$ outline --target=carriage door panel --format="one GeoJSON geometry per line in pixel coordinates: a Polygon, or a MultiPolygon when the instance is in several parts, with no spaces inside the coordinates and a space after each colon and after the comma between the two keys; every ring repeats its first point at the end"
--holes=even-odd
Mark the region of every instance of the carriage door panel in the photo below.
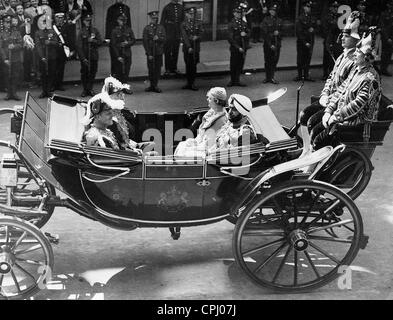
{"type": "Polygon", "coordinates": [[[144,212],[144,219],[153,221],[172,222],[170,221],[182,222],[199,220],[203,219],[202,215],[203,195],[203,186],[200,186],[203,176],[203,164],[184,164],[173,162],[171,164],[152,162],[146,164],[145,171],[144,212]]]}

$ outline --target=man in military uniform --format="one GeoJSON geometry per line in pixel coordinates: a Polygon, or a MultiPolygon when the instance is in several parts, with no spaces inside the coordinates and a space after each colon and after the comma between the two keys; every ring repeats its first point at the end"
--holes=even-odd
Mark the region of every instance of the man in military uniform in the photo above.
{"type": "Polygon", "coordinates": [[[12,99],[18,101],[22,100],[16,95],[17,86],[19,79],[21,71],[21,63],[22,65],[21,53],[23,49],[23,40],[19,31],[18,24],[18,20],[17,16],[6,15],[4,22],[4,31],[0,35],[0,59],[4,62],[5,66],[5,73],[7,88],[7,95],[5,100],[10,100],[12,99]]]}
{"type": "Polygon", "coordinates": [[[278,84],[279,82],[274,79],[274,74],[279,60],[281,48],[282,35],[282,20],[277,17],[277,5],[275,4],[270,7],[269,11],[270,15],[264,18],[262,25],[262,29],[264,40],[264,52],[265,62],[266,78],[263,83],[269,83],[278,84]]]}
{"type": "MultiPolygon", "coordinates": [[[[125,4],[123,0],[116,0],[115,4],[114,4],[108,8],[106,18],[105,39],[111,39],[112,32],[117,25],[117,19],[119,16],[124,14],[127,18],[125,25],[130,28],[132,28],[131,19],[130,8],[125,4]]],[[[113,52],[110,45],[111,67],[111,74],[114,74],[115,70],[114,69],[116,63],[113,52]]]]}
{"type": "MultiPolygon", "coordinates": [[[[117,18],[118,26],[112,31],[110,44],[114,59],[114,77],[123,83],[127,83],[132,62],[132,57],[131,46],[135,44],[135,37],[132,29],[126,26],[127,17],[123,14],[117,18]]],[[[133,93],[129,90],[127,90],[128,95],[129,94],[133,93]]]]}
{"type": "Polygon", "coordinates": [[[338,40],[341,31],[338,26],[338,11],[339,3],[336,1],[332,1],[329,6],[329,10],[328,14],[322,17],[322,28],[324,40],[323,68],[323,79],[326,80],[333,69],[335,61],[342,52],[342,48],[338,40]]]}
{"type": "Polygon", "coordinates": [[[298,75],[293,81],[301,81],[304,77],[304,80],[309,81],[315,81],[310,78],[309,72],[313,50],[315,40],[315,36],[316,20],[311,14],[312,1],[304,1],[302,7],[302,12],[299,17],[296,23],[297,49],[297,63],[298,75]]]}
{"type": "Polygon", "coordinates": [[[35,37],[35,41],[37,54],[39,62],[41,77],[42,92],[39,98],[46,98],[51,96],[54,85],[57,69],[57,59],[58,49],[61,45],[58,36],[52,28],[52,23],[48,16],[43,15],[38,18],[40,29],[36,32],[35,37]]]}
{"type": "Polygon", "coordinates": [[[318,101],[307,107],[303,110],[300,116],[300,128],[303,140],[303,151],[302,156],[308,155],[311,151],[311,138],[310,133],[315,126],[321,122],[324,114],[324,111],[330,100],[343,84],[355,67],[355,57],[356,45],[360,39],[359,32],[359,25],[360,21],[358,17],[359,13],[355,10],[348,19],[347,23],[342,32],[341,39],[341,43],[344,51],[336,60],[333,70],[330,74],[321,93],[319,101],[318,101]]]}
{"type": "Polygon", "coordinates": [[[61,45],[57,48],[57,69],[55,81],[54,86],[54,90],[64,91],[63,85],[65,65],[68,57],[66,55],[64,46],[70,47],[69,48],[72,53],[74,49],[72,41],[73,36],[73,32],[69,24],[65,22],[65,14],[61,12],[55,14],[55,24],[53,28],[57,34],[56,30],[59,32],[58,37],[61,45]],[[63,44],[61,39],[65,42],[63,44]]]}
{"type": "Polygon", "coordinates": [[[150,86],[144,90],[147,92],[153,92],[160,93],[162,92],[160,88],[158,88],[158,81],[161,73],[161,69],[163,62],[164,45],[166,40],[166,34],[165,29],[162,25],[158,24],[158,11],[152,11],[147,14],[150,16],[150,24],[145,27],[143,31],[143,45],[146,53],[147,59],[147,63],[149,75],[150,86]]]}
{"type": "Polygon", "coordinates": [[[165,76],[179,74],[177,68],[179,49],[181,37],[181,24],[184,20],[184,10],[183,6],[180,2],[180,0],[172,0],[169,4],[165,6],[162,12],[161,20],[161,24],[165,28],[167,40],[165,44],[165,76]]]}
{"type": "Polygon", "coordinates": [[[81,79],[83,87],[82,97],[90,96],[94,96],[95,94],[93,91],[93,86],[95,78],[98,68],[98,63],[99,57],[98,48],[102,43],[102,39],[100,34],[98,30],[92,26],[92,17],[89,15],[85,15],[82,19],[83,26],[81,31],[78,35],[77,42],[77,49],[79,58],[81,62],[81,79]]]}
{"type": "Polygon", "coordinates": [[[238,7],[233,10],[234,17],[228,27],[228,41],[230,44],[230,66],[231,80],[228,85],[228,87],[237,86],[241,86],[243,87],[247,85],[240,82],[240,76],[243,70],[248,47],[249,43],[249,31],[247,27],[247,23],[242,19],[242,8],[238,7]]]}
{"type": "Polygon", "coordinates": [[[196,19],[196,14],[197,12],[195,7],[191,7],[186,10],[186,19],[181,25],[181,33],[183,41],[183,49],[184,59],[186,66],[186,71],[187,83],[182,89],[198,90],[194,84],[196,76],[197,70],[197,65],[200,60],[200,50],[201,36],[203,32],[202,23],[196,19]]]}
{"type": "Polygon", "coordinates": [[[381,74],[390,77],[393,75],[388,71],[389,63],[390,65],[393,49],[393,0],[389,0],[387,4],[387,10],[382,13],[380,21],[381,35],[382,44],[381,65],[381,74]]]}
{"type": "Polygon", "coordinates": [[[357,10],[359,11],[360,15],[360,24],[359,33],[361,37],[366,33],[368,32],[369,27],[371,27],[372,26],[371,17],[367,12],[367,1],[365,0],[360,0],[357,6],[357,10]]]}
{"type": "MultiPolygon", "coordinates": [[[[2,7],[1,6],[1,1],[0,3],[0,35],[3,33],[4,29],[4,25],[3,18],[4,18],[3,14],[1,14],[2,7]]],[[[5,79],[4,77],[0,77],[0,92],[6,92],[6,86],[5,79]]],[[[5,74],[6,71],[4,63],[2,58],[0,56],[0,73],[1,75],[5,74]]],[[[4,10],[4,7],[3,8],[4,10]]]]}

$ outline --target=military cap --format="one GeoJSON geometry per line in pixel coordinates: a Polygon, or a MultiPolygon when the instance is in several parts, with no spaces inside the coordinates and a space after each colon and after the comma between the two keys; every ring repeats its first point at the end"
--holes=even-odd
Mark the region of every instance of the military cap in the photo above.
{"type": "Polygon", "coordinates": [[[312,1],[306,0],[307,1],[303,1],[302,5],[305,6],[312,7],[313,3],[312,1]]]}
{"type": "Polygon", "coordinates": [[[238,6],[234,8],[233,11],[234,13],[237,12],[239,13],[243,11],[243,8],[239,6],[238,6]]]}
{"type": "Polygon", "coordinates": [[[272,10],[277,11],[278,9],[278,5],[276,4],[272,4],[269,8],[269,10],[272,10]]]}
{"type": "Polygon", "coordinates": [[[11,22],[12,16],[11,14],[5,14],[3,17],[3,21],[6,22],[11,22]]]}
{"type": "Polygon", "coordinates": [[[191,13],[191,14],[195,13],[197,9],[195,8],[197,7],[189,7],[185,9],[186,14],[187,13],[191,13]]]}
{"type": "Polygon", "coordinates": [[[60,18],[65,17],[65,13],[63,12],[58,12],[54,14],[54,16],[60,18]]]}
{"type": "Polygon", "coordinates": [[[152,17],[158,17],[159,11],[156,10],[148,12],[148,15],[152,17]]]}
{"type": "Polygon", "coordinates": [[[340,5],[338,1],[331,1],[329,5],[331,7],[339,7],[340,5]]]}
{"type": "Polygon", "coordinates": [[[88,14],[87,14],[83,16],[82,19],[83,20],[88,20],[86,19],[91,20],[92,20],[92,15],[88,14]]]}

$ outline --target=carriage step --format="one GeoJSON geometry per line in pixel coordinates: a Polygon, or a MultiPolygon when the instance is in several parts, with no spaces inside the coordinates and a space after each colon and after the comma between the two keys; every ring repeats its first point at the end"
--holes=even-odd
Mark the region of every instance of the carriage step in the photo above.
{"type": "Polygon", "coordinates": [[[45,233],[45,235],[51,244],[58,245],[60,240],[59,237],[59,235],[54,235],[49,233],[45,233]]]}
{"type": "Polygon", "coordinates": [[[360,240],[360,249],[364,250],[364,248],[365,250],[367,246],[369,241],[369,236],[365,235],[363,235],[360,240]]]}
{"type": "Polygon", "coordinates": [[[181,228],[179,227],[173,228],[175,227],[170,227],[169,229],[171,233],[171,238],[172,236],[173,240],[179,240],[181,233],[181,228]]]}

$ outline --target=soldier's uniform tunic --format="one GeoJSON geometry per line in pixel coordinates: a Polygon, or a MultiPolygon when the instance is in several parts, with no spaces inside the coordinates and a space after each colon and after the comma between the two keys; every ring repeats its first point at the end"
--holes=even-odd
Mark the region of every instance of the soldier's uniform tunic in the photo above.
{"type": "Polygon", "coordinates": [[[340,87],[333,95],[330,99],[325,112],[335,116],[343,126],[336,126],[336,134],[331,135],[332,128],[325,129],[322,124],[316,126],[313,136],[313,142],[316,150],[328,145],[334,145],[334,140],[339,135],[344,135],[348,128],[351,139],[362,141],[363,138],[369,138],[370,130],[369,126],[363,127],[367,120],[377,120],[378,107],[381,97],[381,85],[379,76],[374,67],[370,66],[361,68],[357,67],[353,69],[348,77],[340,87]],[[353,129],[360,129],[354,133],[350,130],[353,129]],[[355,138],[354,135],[360,135],[360,137],[355,138]]]}
{"type": "Polygon", "coordinates": [[[201,36],[203,32],[202,23],[193,19],[183,22],[181,25],[181,32],[183,40],[183,48],[184,60],[186,65],[186,69],[187,85],[192,86],[195,81],[197,70],[197,65],[200,61],[200,50],[201,36]],[[193,51],[191,54],[188,49],[192,49],[193,51]],[[193,40],[194,36],[199,38],[193,40]]]}
{"type": "Polygon", "coordinates": [[[393,51],[393,10],[390,10],[382,12],[380,21],[381,35],[382,44],[381,65],[381,70],[384,74],[388,74],[388,69],[391,59],[393,51]]]}
{"type": "Polygon", "coordinates": [[[132,57],[131,46],[135,44],[135,37],[132,29],[126,26],[122,27],[118,26],[112,31],[111,38],[111,49],[113,53],[114,61],[114,75],[117,79],[123,83],[127,83],[132,62],[132,57]],[[120,57],[124,59],[124,64],[117,59],[120,57]],[[128,42],[124,47],[122,44],[123,42],[128,42]]]}
{"type": "Polygon", "coordinates": [[[40,71],[41,75],[42,91],[42,97],[47,97],[52,90],[53,89],[56,75],[57,65],[57,59],[58,49],[61,44],[59,39],[57,35],[54,30],[50,29],[46,29],[42,30],[38,30],[35,35],[35,39],[36,49],[39,60],[40,71]],[[46,62],[42,60],[43,58],[47,59],[46,62]]]}
{"type": "Polygon", "coordinates": [[[282,36],[282,21],[279,17],[267,16],[262,23],[262,29],[264,41],[264,53],[265,61],[266,79],[269,80],[274,79],[274,74],[279,60],[281,48],[282,36]],[[278,36],[274,35],[274,31],[278,31],[278,36]]]}
{"type": "Polygon", "coordinates": [[[228,41],[230,44],[230,65],[231,81],[234,86],[240,83],[240,76],[243,70],[248,47],[249,45],[249,31],[247,27],[247,23],[241,18],[237,19],[233,18],[228,27],[228,41]],[[244,32],[246,36],[241,36],[242,32],[244,32]],[[240,48],[243,49],[243,53],[239,51],[240,48]]]}
{"type": "Polygon", "coordinates": [[[299,16],[296,27],[297,39],[297,59],[298,77],[301,78],[304,76],[305,80],[309,78],[309,71],[315,39],[316,19],[311,15],[303,13],[303,14],[299,16]],[[309,46],[306,45],[309,44],[309,46]]]}
{"type": "Polygon", "coordinates": [[[9,59],[10,65],[8,66],[4,64],[4,68],[5,74],[3,75],[6,79],[7,93],[8,93],[7,98],[16,98],[16,91],[19,78],[21,71],[21,63],[22,65],[21,53],[23,49],[23,40],[20,33],[18,27],[5,30],[0,34],[0,57],[3,62],[9,59]],[[14,45],[14,49],[9,49],[10,44],[14,45]]]}
{"type": "Polygon", "coordinates": [[[86,93],[92,93],[93,85],[98,68],[99,53],[98,50],[99,47],[102,43],[102,39],[100,34],[98,30],[93,27],[87,28],[84,26],[78,36],[77,41],[77,47],[78,55],[80,59],[81,63],[81,78],[83,89],[86,93]],[[88,41],[92,38],[91,42],[88,41]]]}
{"type": "Polygon", "coordinates": [[[183,5],[181,4],[171,2],[163,8],[160,24],[164,26],[166,32],[165,55],[165,68],[166,72],[172,73],[177,71],[177,66],[179,50],[180,43],[181,37],[181,24],[184,20],[185,17],[183,5]]]}
{"type": "Polygon", "coordinates": [[[165,28],[159,24],[155,24],[151,23],[144,28],[143,33],[143,43],[147,58],[147,63],[149,74],[150,88],[157,88],[159,78],[161,73],[161,69],[163,62],[164,45],[166,40],[166,35],[165,28]],[[154,42],[153,38],[157,35],[158,40],[154,42]],[[154,57],[150,61],[149,57],[154,57]]]}

